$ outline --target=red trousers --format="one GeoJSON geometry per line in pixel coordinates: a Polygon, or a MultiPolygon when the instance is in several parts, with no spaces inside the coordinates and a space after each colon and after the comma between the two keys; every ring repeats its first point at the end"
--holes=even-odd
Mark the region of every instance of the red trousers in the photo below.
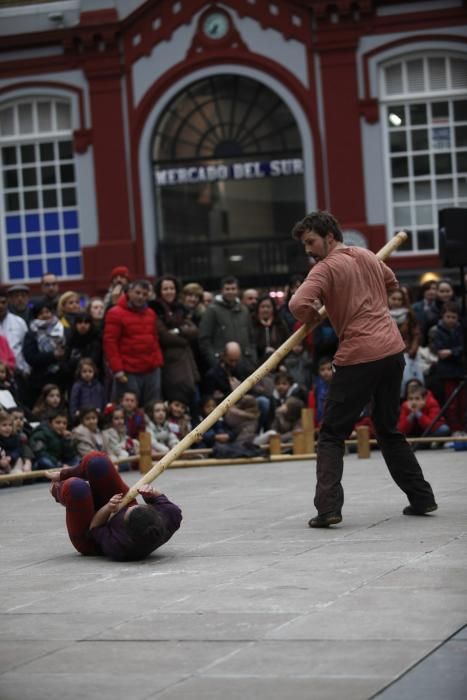
{"type": "MultiPolygon", "coordinates": [[[[107,503],[112,496],[118,493],[126,494],[129,489],[128,485],[124,482],[106,454],[97,452],[92,452],[85,456],[78,467],[74,468],[70,478],[53,484],[52,493],[56,500],[66,508],[66,525],[69,537],[76,550],[84,555],[96,555],[100,554],[99,548],[89,534],[89,526],[96,512],[107,503]]],[[[137,501],[132,501],[130,505],[135,505],[137,501]]]]}

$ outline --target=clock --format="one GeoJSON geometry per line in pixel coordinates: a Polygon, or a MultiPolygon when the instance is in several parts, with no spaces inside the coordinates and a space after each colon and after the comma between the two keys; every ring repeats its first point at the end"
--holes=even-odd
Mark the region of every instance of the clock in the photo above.
{"type": "Polygon", "coordinates": [[[222,12],[213,11],[204,18],[203,25],[203,31],[208,38],[215,40],[223,38],[227,34],[229,27],[229,19],[227,15],[222,12]]]}

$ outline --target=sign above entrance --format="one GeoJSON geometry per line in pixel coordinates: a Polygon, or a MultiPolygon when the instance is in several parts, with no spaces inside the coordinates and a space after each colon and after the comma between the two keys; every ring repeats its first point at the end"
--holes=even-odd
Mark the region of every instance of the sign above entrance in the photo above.
{"type": "Polygon", "coordinates": [[[154,173],[157,186],[170,186],[183,184],[200,183],[233,180],[259,179],[267,177],[277,177],[297,175],[303,175],[303,160],[298,158],[264,161],[237,162],[229,164],[207,165],[162,169],[156,167],[154,173]]]}

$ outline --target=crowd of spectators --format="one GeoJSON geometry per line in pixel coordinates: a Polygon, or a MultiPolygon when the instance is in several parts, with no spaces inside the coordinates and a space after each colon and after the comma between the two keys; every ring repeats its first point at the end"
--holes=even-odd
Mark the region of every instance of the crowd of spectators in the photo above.
{"type": "MultiPolygon", "coordinates": [[[[217,293],[205,290],[196,281],[183,285],[174,275],[162,275],[155,283],[131,278],[126,266],[115,267],[107,294],[83,299],[75,290],[62,290],[54,274],[43,275],[40,295],[31,299],[28,286],[19,284],[0,289],[0,474],[72,466],[91,450],[105,451],[124,471],[139,452],[139,432],[150,433],[153,457],[166,453],[208,414],[299,327],[288,308],[288,300],[303,279],[295,275],[283,291],[271,293],[251,288],[241,291],[235,277],[224,278],[217,293]]],[[[402,383],[399,429],[408,436],[449,436],[466,430],[465,341],[467,326],[464,307],[450,281],[443,279],[424,283],[417,291],[401,287],[388,296],[388,308],[406,344],[406,367],[402,383]],[[449,402],[441,416],[439,407],[449,402]]],[[[287,442],[301,425],[301,408],[313,407],[317,432],[333,371],[332,362],[339,342],[329,322],[323,322],[294,347],[275,372],[269,374],[209,429],[196,447],[211,449],[216,457],[255,456],[274,433],[287,442]]],[[[371,426],[371,406],[361,415],[361,423],[371,426]]]]}

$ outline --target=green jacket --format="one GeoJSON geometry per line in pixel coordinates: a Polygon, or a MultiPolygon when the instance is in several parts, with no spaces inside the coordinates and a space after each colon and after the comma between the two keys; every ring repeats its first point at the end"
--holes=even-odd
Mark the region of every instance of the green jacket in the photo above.
{"type": "Polygon", "coordinates": [[[214,366],[222,353],[227,342],[235,341],[240,344],[244,358],[252,369],[256,367],[257,355],[253,329],[250,313],[246,307],[242,305],[238,299],[232,304],[227,304],[221,295],[216,295],[213,303],[208,306],[201,319],[198,340],[201,353],[210,367],[214,366]]]}
{"type": "Polygon", "coordinates": [[[59,467],[64,463],[66,463],[76,457],[77,453],[72,437],[62,437],[52,430],[48,424],[43,424],[34,429],[31,435],[29,443],[34,453],[36,459],[46,456],[55,462],[55,466],[59,467]]]}

